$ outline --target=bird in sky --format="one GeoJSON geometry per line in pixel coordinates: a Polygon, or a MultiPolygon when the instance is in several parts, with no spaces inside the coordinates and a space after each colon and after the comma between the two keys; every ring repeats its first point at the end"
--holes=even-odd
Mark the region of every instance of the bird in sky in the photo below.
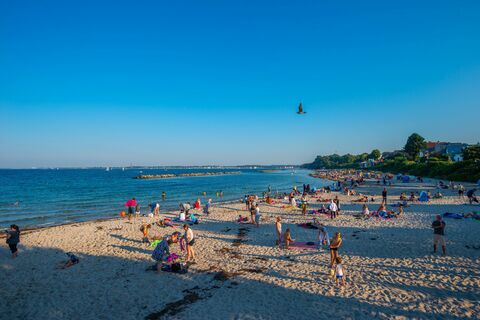
{"type": "Polygon", "coordinates": [[[303,107],[301,101],[300,104],[299,103],[297,114],[305,114],[307,113],[303,111],[303,107]]]}

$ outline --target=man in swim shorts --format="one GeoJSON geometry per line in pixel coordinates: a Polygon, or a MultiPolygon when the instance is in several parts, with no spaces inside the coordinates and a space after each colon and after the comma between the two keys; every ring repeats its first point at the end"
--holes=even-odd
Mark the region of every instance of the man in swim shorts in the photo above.
{"type": "Polygon", "coordinates": [[[433,253],[436,253],[438,243],[442,246],[442,252],[444,256],[446,253],[446,243],[444,237],[444,229],[446,225],[441,216],[437,215],[435,220],[432,224],[432,226],[434,234],[433,241],[433,253]]]}

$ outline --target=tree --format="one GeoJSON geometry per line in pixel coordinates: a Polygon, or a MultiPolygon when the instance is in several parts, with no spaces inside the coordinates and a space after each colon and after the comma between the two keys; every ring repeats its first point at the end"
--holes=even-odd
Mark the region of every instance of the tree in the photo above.
{"type": "Polygon", "coordinates": [[[473,145],[466,147],[463,151],[463,159],[466,160],[476,160],[480,159],[480,144],[475,144],[477,145],[473,145]]]}
{"type": "Polygon", "coordinates": [[[376,149],[375,149],[370,153],[369,157],[376,160],[380,158],[381,157],[381,153],[380,150],[376,149]]]}
{"type": "Polygon", "coordinates": [[[417,133],[413,133],[408,137],[404,150],[412,159],[416,159],[420,151],[426,148],[426,143],[424,138],[418,134],[417,133]]]}

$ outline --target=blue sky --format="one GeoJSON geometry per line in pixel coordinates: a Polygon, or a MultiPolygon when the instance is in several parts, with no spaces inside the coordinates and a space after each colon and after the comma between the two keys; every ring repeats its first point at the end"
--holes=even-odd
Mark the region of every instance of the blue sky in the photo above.
{"type": "Polygon", "coordinates": [[[362,152],[377,148],[386,151],[401,148],[410,133],[417,132],[428,139],[477,143],[480,139],[480,1],[473,1],[103,1],[0,1],[0,167],[127,165],[166,165],[303,163],[312,161],[317,154],[362,152]],[[294,112],[300,100],[308,114],[299,117],[294,112]]]}

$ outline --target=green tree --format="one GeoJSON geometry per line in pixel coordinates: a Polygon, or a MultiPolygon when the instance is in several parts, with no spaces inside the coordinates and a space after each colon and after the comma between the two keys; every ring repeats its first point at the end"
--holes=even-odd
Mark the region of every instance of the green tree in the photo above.
{"type": "Polygon", "coordinates": [[[375,149],[370,153],[369,157],[373,159],[379,159],[381,156],[381,154],[380,150],[376,149],[375,149]]]}
{"type": "Polygon", "coordinates": [[[422,150],[426,148],[426,143],[424,138],[418,134],[417,133],[413,133],[408,137],[404,150],[410,157],[411,159],[415,159],[418,157],[418,153],[422,150]]]}
{"type": "Polygon", "coordinates": [[[469,146],[464,149],[463,152],[463,156],[464,160],[476,160],[480,159],[480,144],[476,144],[476,145],[469,146]]]}

